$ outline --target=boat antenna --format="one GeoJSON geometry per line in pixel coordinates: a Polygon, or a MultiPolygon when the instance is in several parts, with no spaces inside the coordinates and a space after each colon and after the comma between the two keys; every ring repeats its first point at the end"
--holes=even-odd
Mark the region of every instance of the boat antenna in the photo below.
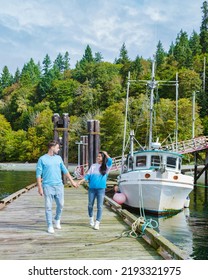
{"type": "Polygon", "coordinates": [[[128,72],[127,88],[126,101],[125,114],[124,129],[123,143],[122,154],[122,166],[123,164],[124,158],[125,148],[126,142],[126,138],[127,122],[128,106],[129,96],[130,80],[130,72],[128,72]]]}

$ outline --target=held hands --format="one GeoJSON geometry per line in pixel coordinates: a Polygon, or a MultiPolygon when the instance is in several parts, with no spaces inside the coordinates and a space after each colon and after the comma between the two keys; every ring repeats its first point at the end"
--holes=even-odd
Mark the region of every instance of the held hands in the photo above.
{"type": "Polygon", "coordinates": [[[79,188],[77,187],[79,186],[77,182],[76,184],[73,180],[72,184],[75,188],[79,188]]]}
{"type": "Polygon", "coordinates": [[[77,182],[78,187],[79,186],[86,180],[82,179],[81,180],[77,182]]]}

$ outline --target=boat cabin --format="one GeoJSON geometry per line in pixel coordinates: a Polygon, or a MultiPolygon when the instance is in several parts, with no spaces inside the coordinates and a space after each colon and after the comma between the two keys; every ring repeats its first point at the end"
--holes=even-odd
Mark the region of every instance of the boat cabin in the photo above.
{"type": "Polygon", "coordinates": [[[180,154],[164,151],[143,151],[141,152],[135,152],[133,156],[129,154],[126,159],[126,161],[123,169],[123,173],[132,171],[133,170],[138,170],[145,169],[143,170],[152,169],[159,170],[159,169],[164,172],[166,170],[174,171],[175,172],[180,173],[181,171],[182,159],[180,154]]]}

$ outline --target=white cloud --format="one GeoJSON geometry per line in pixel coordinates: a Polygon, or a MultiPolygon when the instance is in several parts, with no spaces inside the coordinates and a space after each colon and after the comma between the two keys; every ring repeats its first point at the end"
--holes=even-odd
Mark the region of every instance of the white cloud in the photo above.
{"type": "Polygon", "coordinates": [[[121,46],[125,42],[130,58],[134,59],[137,54],[146,58],[152,56],[155,51],[159,39],[167,51],[172,41],[174,42],[178,33],[182,29],[190,35],[193,30],[199,31],[202,16],[201,11],[202,2],[192,0],[176,1],[168,0],[125,0],[33,0],[0,0],[0,40],[1,44],[0,63],[0,71],[6,64],[13,72],[19,65],[20,69],[32,56],[35,61],[42,61],[45,55],[49,54],[53,61],[59,52],[69,51],[71,62],[73,67],[77,60],[81,59],[87,44],[91,46],[93,53],[97,52],[101,52],[105,60],[113,61],[119,54],[121,46]]]}

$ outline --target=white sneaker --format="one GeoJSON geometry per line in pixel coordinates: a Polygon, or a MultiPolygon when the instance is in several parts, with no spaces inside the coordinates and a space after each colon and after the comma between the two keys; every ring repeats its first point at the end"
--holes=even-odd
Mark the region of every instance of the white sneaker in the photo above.
{"type": "Polygon", "coordinates": [[[94,228],[95,230],[99,230],[99,227],[100,223],[101,222],[97,221],[96,220],[94,228]]]}
{"type": "Polygon", "coordinates": [[[48,233],[53,234],[54,232],[54,228],[51,226],[49,226],[48,229],[48,233]]]}
{"type": "Polygon", "coordinates": [[[92,217],[90,217],[90,226],[94,227],[95,223],[94,222],[94,218],[92,217]]]}
{"type": "Polygon", "coordinates": [[[60,220],[54,220],[55,226],[57,229],[61,229],[60,220]]]}

